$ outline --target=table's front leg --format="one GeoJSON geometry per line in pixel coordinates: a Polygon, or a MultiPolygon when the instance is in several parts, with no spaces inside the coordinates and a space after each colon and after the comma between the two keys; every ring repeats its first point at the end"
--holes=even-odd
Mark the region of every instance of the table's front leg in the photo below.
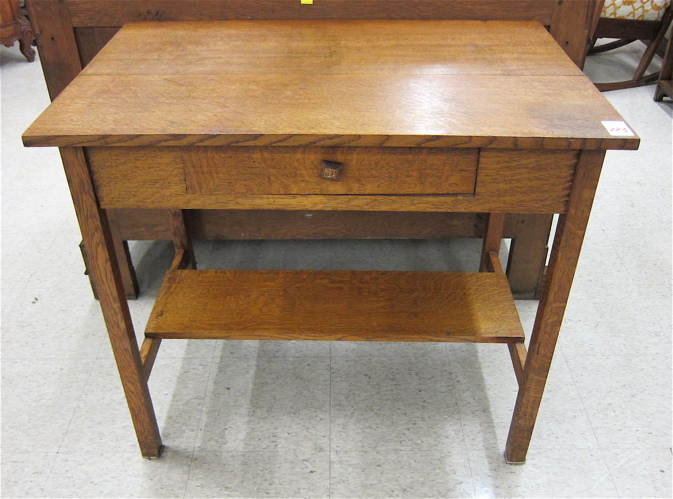
{"type": "Polygon", "coordinates": [[[100,303],[123,386],[143,457],[159,457],[162,446],[157,423],[146,379],[143,372],[142,363],[114,249],[106,213],[98,205],[96,195],[82,148],[61,148],[61,155],[84,242],[87,248],[90,268],[100,303]]]}
{"type": "Polygon", "coordinates": [[[550,263],[537,313],[524,368],[523,381],[519,390],[505,451],[505,457],[508,463],[523,463],[525,460],[556,344],[587,225],[605,154],[605,151],[583,151],[579,157],[566,212],[560,216],[551,255],[550,263]]]}

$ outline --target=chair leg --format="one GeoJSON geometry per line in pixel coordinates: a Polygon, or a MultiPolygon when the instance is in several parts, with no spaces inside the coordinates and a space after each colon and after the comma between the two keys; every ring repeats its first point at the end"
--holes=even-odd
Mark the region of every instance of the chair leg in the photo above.
{"type": "Polygon", "coordinates": [[[648,46],[634,75],[634,80],[640,80],[651,63],[658,48],[661,44],[673,18],[673,8],[669,8],[664,15],[661,27],[655,38],[648,46]]]}
{"type": "Polygon", "coordinates": [[[627,45],[636,41],[636,39],[623,39],[612,42],[607,43],[596,46],[595,44],[598,39],[593,39],[587,55],[592,55],[616,49],[627,45]]]}

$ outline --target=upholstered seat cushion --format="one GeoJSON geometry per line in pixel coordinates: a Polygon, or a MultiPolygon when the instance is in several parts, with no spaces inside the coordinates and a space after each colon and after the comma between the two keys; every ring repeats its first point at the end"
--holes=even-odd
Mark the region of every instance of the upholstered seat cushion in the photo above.
{"type": "Polygon", "coordinates": [[[666,9],[671,4],[671,0],[606,0],[605,4],[601,13],[601,17],[624,19],[647,20],[656,21],[661,20],[666,9]]]}

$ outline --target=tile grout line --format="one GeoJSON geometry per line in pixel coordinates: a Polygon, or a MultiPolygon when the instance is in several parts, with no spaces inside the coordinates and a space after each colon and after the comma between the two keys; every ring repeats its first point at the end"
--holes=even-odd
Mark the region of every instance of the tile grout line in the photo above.
{"type": "Polygon", "coordinates": [[[209,384],[213,370],[213,365],[215,362],[215,352],[214,350],[211,359],[210,369],[206,380],[204,392],[203,401],[198,423],[190,460],[188,472],[182,497],[186,498],[188,488],[195,456],[196,448],[205,410],[207,393],[209,384]]]}
{"type": "Polygon", "coordinates": [[[328,410],[329,428],[328,457],[328,497],[332,499],[332,466],[333,462],[332,457],[332,429],[333,425],[332,414],[332,346],[334,343],[330,342],[329,371],[329,406],[328,410]]]}
{"type": "MultiPolygon", "coordinates": [[[[56,452],[56,456],[47,474],[42,491],[42,496],[45,497],[46,487],[50,479],[57,460],[59,457],[62,445],[65,440],[75,414],[76,413],[82,398],[90,380],[91,380],[91,376],[96,365],[97,359],[95,359],[92,363],[85,382],[79,395],[76,403],[68,422],[68,424],[65,430],[61,441],[56,452]]],[[[62,362],[65,359],[61,359],[62,362]]]]}
{"type": "Polygon", "coordinates": [[[561,355],[564,362],[567,368],[574,387],[577,393],[585,415],[590,425],[600,453],[606,468],[607,472],[604,476],[609,476],[617,493],[617,495],[621,497],[617,488],[617,484],[612,473],[612,470],[608,464],[604,454],[603,448],[596,434],[593,422],[588,413],[584,400],[575,380],[575,377],[572,370],[567,362],[565,354],[560,344],[558,347],[558,351],[561,355]]]}
{"type": "Polygon", "coordinates": [[[444,346],[450,374],[451,374],[453,395],[456,400],[457,411],[463,439],[463,443],[466,455],[466,458],[471,480],[473,493],[476,495],[476,484],[475,477],[473,472],[469,449],[466,438],[462,417],[460,404],[458,400],[458,396],[456,386],[456,382],[454,374],[453,365],[451,361],[450,348],[450,344],[445,344],[444,346]]]}

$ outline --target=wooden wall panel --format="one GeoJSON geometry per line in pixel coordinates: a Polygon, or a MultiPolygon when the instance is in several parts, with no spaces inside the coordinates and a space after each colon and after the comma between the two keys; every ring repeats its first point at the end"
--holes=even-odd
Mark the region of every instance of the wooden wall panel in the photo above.
{"type": "Polygon", "coordinates": [[[536,20],[548,26],[551,21],[553,0],[315,0],[314,5],[302,5],[299,0],[190,0],[186,1],[166,0],[107,0],[103,9],[100,0],[68,0],[74,27],[120,26],[127,22],[140,21],[166,21],[250,19],[441,19],[514,20],[536,20]]]}

